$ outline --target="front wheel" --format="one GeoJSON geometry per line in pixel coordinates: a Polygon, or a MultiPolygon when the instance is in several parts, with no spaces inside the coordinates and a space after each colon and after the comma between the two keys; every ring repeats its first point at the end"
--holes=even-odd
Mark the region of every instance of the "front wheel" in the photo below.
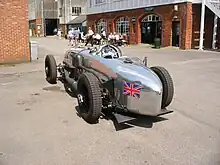
{"type": "Polygon", "coordinates": [[[157,76],[158,76],[162,83],[163,89],[162,100],[162,104],[161,108],[163,109],[170,105],[171,102],[173,98],[174,92],[174,88],[173,81],[170,74],[169,73],[165,68],[158,66],[154,66],[156,67],[151,67],[150,69],[155,72],[157,76]]]}
{"type": "Polygon", "coordinates": [[[82,73],[84,74],[80,75],[77,86],[77,92],[78,90],[77,98],[79,106],[79,112],[83,119],[89,123],[94,124],[92,123],[97,123],[99,118],[101,115],[102,105],[101,90],[100,88],[98,79],[91,73],[82,73]]]}
{"type": "Polygon", "coordinates": [[[45,67],[46,79],[48,83],[52,84],[56,84],[57,82],[57,67],[55,59],[53,56],[54,55],[47,55],[45,59],[45,67]]]}

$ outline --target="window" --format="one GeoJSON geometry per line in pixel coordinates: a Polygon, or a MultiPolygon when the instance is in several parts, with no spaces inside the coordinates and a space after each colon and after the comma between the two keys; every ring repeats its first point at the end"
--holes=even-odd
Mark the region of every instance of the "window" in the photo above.
{"type": "Polygon", "coordinates": [[[129,19],[126,17],[120,17],[116,22],[116,33],[123,34],[128,34],[129,32],[129,19]]]}
{"type": "Polygon", "coordinates": [[[95,4],[100,4],[105,3],[105,0],[95,0],[95,4]]]}
{"type": "Polygon", "coordinates": [[[103,19],[100,19],[97,23],[97,33],[101,34],[99,33],[101,33],[101,29],[104,28],[106,32],[107,30],[107,20],[103,19]]]}
{"type": "Polygon", "coordinates": [[[81,7],[72,7],[72,15],[80,15],[82,11],[81,12],[81,7]]]}
{"type": "Polygon", "coordinates": [[[59,8],[59,17],[62,17],[62,8],[59,8]]]}
{"type": "Polygon", "coordinates": [[[152,14],[153,15],[149,15],[142,19],[142,22],[156,22],[161,21],[161,18],[159,16],[152,14]]]}
{"type": "Polygon", "coordinates": [[[35,29],[35,23],[31,22],[30,24],[29,22],[29,29],[35,29]]]}

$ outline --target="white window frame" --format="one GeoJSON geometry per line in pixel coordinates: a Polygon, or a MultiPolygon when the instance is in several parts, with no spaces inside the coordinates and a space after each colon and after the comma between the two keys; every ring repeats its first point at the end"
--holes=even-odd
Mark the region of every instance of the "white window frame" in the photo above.
{"type": "Polygon", "coordinates": [[[155,14],[152,14],[148,15],[142,19],[142,22],[157,22],[161,21],[161,20],[160,16],[159,16],[155,14]]]}
{"type": "Polygon", "coordinates": [[[71,11],[72,9],[71,13],[72,11],[72,16],[77,16],[75,15],[79,16],[82,12],[82,7],[78,6],[72,6],[71,11]],[[78,11],[78,12],[77,13],[77,11],[78,11]]]}
{"type": "Polygon", "coordinates": [[[116,33],[122,34],[121,35],[125,33],[126,34],[128,35],[129,34],[130,26],[130,22],[128,17],[122,17],[124,16],[120,17],[119,17],[116,22],[116,33]]]}
{"type": "Polygon", "coordinates": [[[106,31],[107,29],[107,24],[108,26],[107,21],[108,20],[101,18],[103,19],[101,19],[97,22],[96,26],[97,30],[96,28],[98,34],[99,33],[100,34],[101,33],[101,29],[104,28],[106,31]]]}

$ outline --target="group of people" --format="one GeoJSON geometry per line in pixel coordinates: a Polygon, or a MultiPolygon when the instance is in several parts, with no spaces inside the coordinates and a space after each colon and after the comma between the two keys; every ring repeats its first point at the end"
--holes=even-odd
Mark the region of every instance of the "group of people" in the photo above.
{"type": "Polygon", "coordinates": [[[79,43],[85,42],[85,46],[87,46],[89,42],[90,43],[92,47],[94,44],[99,45],[101,45],[104,41],[104,43],[108,42],[117,46],[125,46],[123,45],[127,44],[125,38],[124,40],[124,36],[116,33],[111,33],[107,36],[106,32],[104,28],[101,29],[101,34],[97,33],[93,33],[95,32],[89,26],[87,34],[85,35],[81,32],[79,28],[78,29],[74,28],[70,29],[68,32],[69,45],[74,46],[75,46],[79,43]]]}
{"type": "Polygon", "coordinates": [[[68,32],[69,45],[73,46],[77,46],[75,45],[80,41],[81,41],[83,36],[81,35],[83,35],[79,28],[77,29],[71,28],[68,32]]]}
{"type": "Polygon", "coordinates": [[[112,44],[119,46],[125,46],[123,45],[127,44],[127,42],[125,38],[126,38],[126,34],[122,35],[118,33],[114,32],[115,33],[110,33],[110,35],[108,37],[108,41],[112,44]]]}

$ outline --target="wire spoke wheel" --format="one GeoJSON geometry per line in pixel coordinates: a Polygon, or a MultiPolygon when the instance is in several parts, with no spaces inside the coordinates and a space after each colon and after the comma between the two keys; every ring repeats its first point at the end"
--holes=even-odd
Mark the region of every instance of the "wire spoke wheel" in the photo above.
{"type": "Polygon", "coordinates": [[[84,118],[84,120],[91,124],[94,123],[98,122],[99,117],[100,117],[102,109],[102,105],[101,90],[100,88],[98,79],[91,73],[82,73],[84,74],[80,75],[77,86],[78,93],[77,98],[79,106],[80,115],[84,118]]]}

